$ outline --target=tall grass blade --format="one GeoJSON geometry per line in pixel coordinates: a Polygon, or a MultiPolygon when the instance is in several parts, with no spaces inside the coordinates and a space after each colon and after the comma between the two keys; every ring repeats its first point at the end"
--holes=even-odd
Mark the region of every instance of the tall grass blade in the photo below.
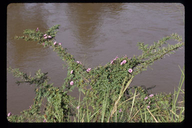
{"type": "Polygon", "coordinates": [[[136,88],[135,91],[133,98],[132,104],[129,116],[128,121],[130,119],[132,112],[134,104],[136,94],[137,90],[136,88]]]}
{"type": "Polygon", "coordinates": [[[151,115],[155,121],[157,124],[158,122],[156,118],[155,118],[153,114],[152,114],[148,108],[147,109],[148,111],[151,115]]]}
{"type": "Polygon", "coordinates": [[[104,120],[105,113],[107,102],[106,97],[105,95],[105,99],[103,101],[102,111],[102,115],[101,122],[105,121],[104,120]]]}
{"type": "MultiPolygon", "coordinates": [[[[112,111],[109,119],[110,119],[117,110],[117,105],[120,99],[125,91],[129,86],[131,84],[132,80],[134,77],[133,75],[126,85],[124,89],[123,90],[124,84],[125,82],[127,77],[125,77],[121,90],[121,91],[118,98],[115,103],[112,111]]],[[[109,123],[109,120],[108,121],[109,123]]]]}

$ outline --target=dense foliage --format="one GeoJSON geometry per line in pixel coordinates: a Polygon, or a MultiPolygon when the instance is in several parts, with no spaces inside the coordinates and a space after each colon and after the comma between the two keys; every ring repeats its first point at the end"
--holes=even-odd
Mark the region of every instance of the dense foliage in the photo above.
{"type": "MultiPolygon", "coordinates": [[[[120,58],[117,55],[112,61],[103,66],[99,66],[93,69],[84,66],[80,61],[76,61],[74,57],[69,52],[68,54],[67,49],[62,47],[60,43],[56,42],[55,37],[59,29],[59,25],[55,25],[45,32],[41,32],[38,28],[34,30],[27,29],[23,31],[24,36],[16,36],[15,39],[23,39],[27,41],[33,41],[45,47],[48,47],[54,50],[62,60],[66,62],[68,68],[68,72],[63,84],[61,87],[54,87],[53,84],[48,84],[49,80],[47,76],[48,73],[42,73],[39,69],[33,77],[16,69],[8,68],[8,71],[13,73],[14,76],[22,79],[24,81],[17,81],[16,84],[26,83],[35,85],[35,90],[36,96],[33,104],[30,109],[24,111],[19,115],[13,115],[8,117],[9,121],[24,122],[43,122],[62,122],[71,121],[71,115],[75,121],[80,121],[80,118],[87,122],[92,121],[117,121],[117,118],[128,121],[138,121],[137,119],[133,120],[133,117],[131,118],[132,111],[134,110],[134,106],[139,106],[140,109],[147,105],[150,102],[152,108],[156,109],[155,105],[161,106],[161,103],[159,99],[163,98],[162,102],[167,104],[162,106],[165,109],[170,107],[167,103],[172,101],[171,95],[161,96],[155,100],[155,98],[150,100],[144,99],[149,95],[144,87],[129,87],[130,84],[135,75],[136,75],[147,69],[148,66],[153,64],[157,60],[162,59],[166,55],[174,53],[177,49],[183,47],[184,43],[179,35],[175,34],[162,38],[162,39],[150,46],[146,45],[143,43],[138,43],[138,47],[143,53],[139,56],[133,56],[131,59],[126,56],[120,58]],[[67,93],[71,91],[77,86],[80,95],[78,101],[67,93]],[[162,47],[167,44],[167,41],[172,39],[179,43],[173,45],[168,44],[166,47],[162,47]],[[127,120],[121,113],[122,110],[126,111],[130,114],[127,120]],[[41,111],[42,102],[45,98],[47,101],[42,110],[41,111]],[[83,100],[79,99],[83,93],[83,100]],[[136,96],[139,99],[135,100],[136,96]]],[[[146,113],[140,110],[141,114],[146,113]]],[[[152,97],[159,97],[158,96],[150,96],[152,97]]]]}

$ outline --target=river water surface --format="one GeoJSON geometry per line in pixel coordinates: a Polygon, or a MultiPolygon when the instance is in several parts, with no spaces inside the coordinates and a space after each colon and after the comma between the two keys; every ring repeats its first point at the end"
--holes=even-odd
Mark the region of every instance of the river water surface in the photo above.
{"type": "MultiPolygon", "coordinates": [[[[48,72],[48,76],[51,78],[51,82],[56,86],[60,87],[63,83],[66,76],[67,68],[63,69],[62,68],[63,61],[49,48],[44,48],[34,42],[26,42],[22,40],[14,40],[14,35],[22,35],[24,29],[35,29],[38,27],[41,31],[45,31],[54,25],[59,24],[61,25],[58,33],[56,37],[57,42],[61,42],[63,47],[68,49],[68,52],[72,54],[75,58],[83,63],[88,67],[94,68],[94,67],[105,64],[117,56],[121,57],[124,55],[131,57],[134,55],[140,55],[141,53],[137,46],[137,42],[142,42],[150,44],[160,39],[173,33],[177,33],[184,38],[184,5],[177,3],[68,3],[26,3],[24,4],[20,3],[18,4],[9,4],[7,7],[7,67],[18,68],[23,72],[34,74],[39,68],[44,72],[48,72]]],[[[172,92],[178,85],[181,74],[178,64],[182,69],[184,65],[184,49],[180,49],[176,53],[156,62],[148,70],[136,76],[131,85],[144,85],[148,87],[155,85],[157,86],[152,90],[152,93],[165,92],[172,92]]],[[[35,96],[33,86],[25,84],[18,86],[14,83],[19,79],[14,78],[12,74],[8,73],[7,76],[7,111],[17,115],[23,110],[28,108],[33,103],[33,99],[35,96]]],[[[169,42],[173,44],[177,42],[169,42]]],[[[75,91],[72,95],[76,95],[75,91]]]]}

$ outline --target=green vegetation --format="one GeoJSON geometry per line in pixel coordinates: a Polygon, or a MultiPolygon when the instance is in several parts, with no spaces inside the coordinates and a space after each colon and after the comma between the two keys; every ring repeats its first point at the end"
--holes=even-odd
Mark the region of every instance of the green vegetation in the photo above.
{"type": "Polygon", "coordinates": [[[76,61],[74,57],[63,48],[60,43],[56,42],[55,37],[59,29],[59,25],[55,25],[45,32],[41,32],[39,29],[33,30],[28,29],[23,31],[24,36],[16,36],[15,39],[23,39],[27,41],[36,41],[41,45],[53,49],[63,61],[67,62],[68,71],[67,75],[62,86],[60,87],[54,87],[52,83],[51,85],[47,76],[48,73],[42,73],[39,69],[33,77],[16,69],[8,68],[8,71],[13,73],[14,76],[22,79],[22,81],[17,81],[16,84],[26,83],[35,85],[35,92],[36,96],[33,104],[29,109],[22,111],[20,115],[8,114],[8,120],[11,122],[181,122],[184,118],[184,100],[178,103],[178,95],[185,92],[181,89],[185,77],[183,68],[178,90],[173,93],[175,94],[148,94],[147,89],[140,86],[130,87],[133,78],[138,74],[145,70],[157,60],[162,59],[165,55],[172,54],[179,48],[183,47],[184,43],[179,35],[175,34],[162,38],[162,39],[150,46],[146,45],[143,43],[138,43],[139,48],[143,53],[139,56],[133,56],[132,58],[122,57],[117,57],[110,62],[103,66],[99,66],[93,69],[84,66],[80,61],[76,61]],[[79,92],[79,100],[67,94],[77,87],[79,92]],[[179,43],[173,45],[168,44],[167,41],[172,39],[179,43]],[[167,47],[163,47],[166,43],[167,47]],[[45,104],[42,102],[46,100],[45,104]]]}

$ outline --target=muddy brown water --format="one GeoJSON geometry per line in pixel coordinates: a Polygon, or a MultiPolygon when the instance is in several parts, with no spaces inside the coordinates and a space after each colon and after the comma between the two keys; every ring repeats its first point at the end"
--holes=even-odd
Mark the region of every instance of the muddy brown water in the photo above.
{"type": "MultiPolygon", "coordinates": [[[[137,46],[137,42],[142,42],[150,44],[164,37],[173,33],[177,33],[182,36],[184,41],[184,5],[177,3],[37,3],[20,3],[18,4],[9,4],[7,7],[7,67],[19,68],[22,71],[33,75],[39,68],[43,72],[47,72],[54,86],[61,86],[66,75],[67,68],[63,69],[62,68],[63,61],[49,48],[44,48],[34,42],[27,42],[20,40],[14,40],[14,35],[22,35],[23,29],[35,29],[38,27],[41,31],[45,31],[52,26],[57,24],[61,25],[58,33],[56,37],[57,42],[61,42],[63,47],[67,48],[69,53],[71,53],[75,58],[83,63],[88,67],[94,68],[94,67],[105,64],[110,61],[118,55],[120,57],[124,55],[131,57],[134,55],[140,55],[141,53],[137,46]]],[[[179,67],[183,68],[184,64],[184,49],[180,49],[174,54],[167,56],[163,59],[156,62],[150,67],[154,70],[149,69],[138,75],[134,79],[131,86],[138,85],[144,85],[148,87],[155,85],[157,86],[152,90],[152,93],[165,92],[167,93],[172,92],[178,86],[181,74],[179,67]]],[[[25,84],[18,86],[14,83],[19,79],[14,78],[12,74],[7,73],[7,111],[17,115],[23,110],[28,108],[33,103],[34,93],[34,87],[25,84]]],[[[77,92],[73,92],[73,96],[77,96],[77,92]]],[[[177,42],[169,42],[173,44],[177,42]]]]}

